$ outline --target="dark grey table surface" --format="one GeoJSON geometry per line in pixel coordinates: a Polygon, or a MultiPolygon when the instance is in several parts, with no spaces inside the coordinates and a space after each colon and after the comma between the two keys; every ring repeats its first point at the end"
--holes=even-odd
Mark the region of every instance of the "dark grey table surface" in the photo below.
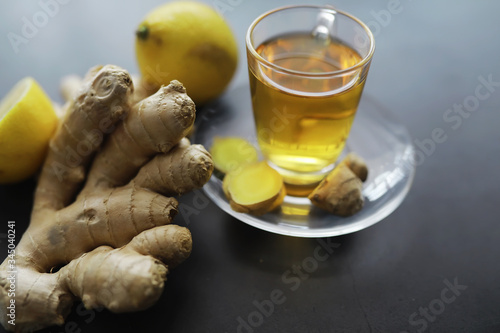
{"type": "MultiPolygon", "coordinates": [[[[306,239],[276,235],[253,228],[227,215],[203,195],[188,195],[180,199],[184,204],[199,208],[188,218],[177,217],[176,223],[190,227],[194,243],[192,256],[169,275],[164,294],[155,306],[143,312],[116,315],[107,311],[86,311],[77,303],[65,327],[52,327],[47,332],[500,332],[500,60],[500,1],[340,0],[332,3],[368,22],[376,37],[377,47],[365,91],[390,109],[408,129],[422,158],[412,187],[406,199],[396,211],[379,223],[353,234],[328,239],[306,239]],[[426,146],[436,128],[442,128],[446,137],[445,141],[426,146]],[[316,260],[317,266],[309,266],[319,247],[330,250],[324,261],[316,260]]],[[[21,44],[13,47],[8,33],[22,34],[23,25],[44,9],[43,5],[54,1],[1,1],[0,10],[0,95],[4,95],[21,78],[29,75],[38,80],[54,100],[59,101],[58,85],[61,77],[72,73],[83,74],[94,64],[114,63],[137,73],[133,41],[135,28],[144,15],[163,1],[60,1],[56,12],[21,44]]],[[[224,98],[247,81],[244,41],[245,30],[254,18],[264,11],[284,4],[301,3],[294,1],[207,0],[208,4],[219,5],[238,38],[241,58],[238,71],[224,98]]],[[[20,234],[29,222],[34,181],[30,180],[20,184],[0,187],[0,258],[5,258],[7,221],[13,219],[20,234]]],[[[325,1],[309,1],[319,5],[325,1]]]]}

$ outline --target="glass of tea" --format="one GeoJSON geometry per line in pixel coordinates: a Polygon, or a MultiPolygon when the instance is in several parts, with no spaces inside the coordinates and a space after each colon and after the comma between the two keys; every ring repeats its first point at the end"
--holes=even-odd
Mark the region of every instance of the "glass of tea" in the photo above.
{"type": "Polygon", "coordinates": [[[286,183],[293,186],[311,186],[321,180],[333,167],[343,149],[356,113],[375,47],[373,35],[367,26],[355,17],[332,7],[303,5],[282,7],[263,14],[254,21],[249,28],[246,37],[247,56],[252,104],[257,133],[257,140],[263,155],[269,164],[282,174],[286,183]]]}

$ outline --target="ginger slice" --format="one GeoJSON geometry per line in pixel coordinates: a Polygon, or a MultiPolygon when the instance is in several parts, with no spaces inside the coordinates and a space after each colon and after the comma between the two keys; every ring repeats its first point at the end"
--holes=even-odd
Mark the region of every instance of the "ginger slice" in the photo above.
{"type": "Polygon", "coordinates": [[[329,173],[313,191],[308,197],[314,205],[327,211],[335,215],[346,217],[351,216],[360,211],[364,204],[364,199],[362,193],[362,183],[367,179],[368,171],[366,164],[361,158],[353,153],[349,153],[339,164],[334,170],[329,173]]]}
{"type": "Polygon", "coordinates": [[[223,184],[223,190],[230,202],[231,208],[237,212],[248,213],[256,215],[261,215],[271,211],[279,207],[285,198],[286,192],[282,176],[265,162],[257,162],[244,165],[240,168],[229,173],[225,176],[223,184]]]}
{"type": "Polygon", "coordinates": [[[214,142],[209,151],[212,157],[216,169],[225,174],[238,167],[247,163],[257,162],[258,158],[258,154],[256,148],[251,143],[244,139],[239,137],[215,137],[214,142]]]}

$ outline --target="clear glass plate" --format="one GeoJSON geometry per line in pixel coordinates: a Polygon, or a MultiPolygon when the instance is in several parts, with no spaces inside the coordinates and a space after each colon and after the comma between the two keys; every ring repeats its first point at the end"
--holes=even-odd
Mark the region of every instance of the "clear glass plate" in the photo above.
{"type": "MultiPolygon", "coordinates": [[[[369,169],[369,175],[364,184],[363,191],[365,205],[361,211],[350,217],[340,217],[332,215],[313,206],[307,198],[287,196],[281,208],[270,213],[260,216],[239,213],[232,210],[222,190],[222,181],[215,172],[209,181],[203,188],[206,194],[223,210],[237,219],[255,227],[278,234],[301,237],[325,237],[343,235],[364,229],[384,219],[398,207],[410,189],[415,172],[414,149],[408,130],[391,113],[373,98],[365,94],[362,99],[348,140],[343,155],[353,151],[365,159],[369,169]]],[[[203,144],[209,150],[215,136],[238,136],[247,139],[257,147],[249,90],[248,86],[240,86],[227,93],[221,100],[198,111],[197,119],[192,139],[193,143],[203,144]]]]}

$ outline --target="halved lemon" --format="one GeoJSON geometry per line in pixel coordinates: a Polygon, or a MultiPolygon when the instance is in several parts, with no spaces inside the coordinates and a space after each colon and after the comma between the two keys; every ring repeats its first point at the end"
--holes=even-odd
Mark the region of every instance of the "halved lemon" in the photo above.
{"type": "Polygon", "coordinates": [[[21,181],[33,176],[42,164],[47,150],[48,144],[58,125],[58,119],[50,99],[36,81],[32,77],[27,77],[18,82],[12,89],[0,102],[0,183],[13,183],[21,181]]]}

